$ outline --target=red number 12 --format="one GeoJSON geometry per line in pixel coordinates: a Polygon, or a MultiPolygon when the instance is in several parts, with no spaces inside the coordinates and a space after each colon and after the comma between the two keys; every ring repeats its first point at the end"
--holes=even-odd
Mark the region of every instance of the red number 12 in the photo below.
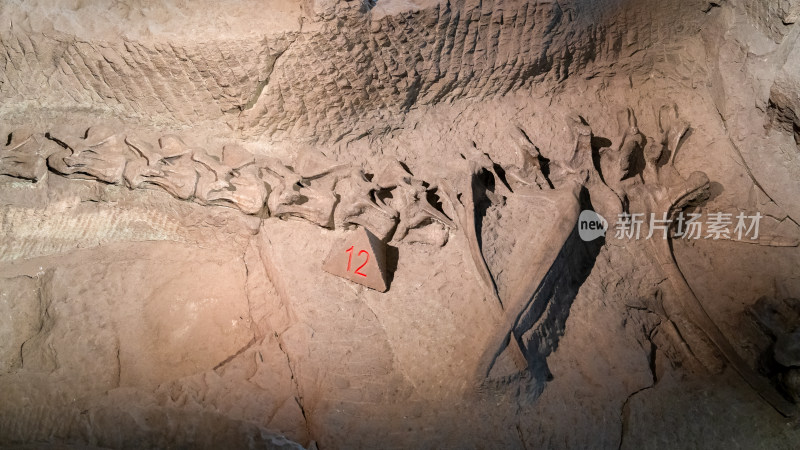
{"type": "MultiPolygon", "coordinates": [[[[360,250],[357,255],[360,256],[363,254],[366,254],[366,257],[363,263],[356,269],[354,273],[363,277],[367,277],[367,275],[359,271],[365,267],[369,260],[370,255],[368,251],[364,250],[360,250]]],[[[351,268],[352,256],[353,251],[355,246],[351,246],[345,251],[349,254],[347,266],[347,271],[349,272],[351,268]]]]}

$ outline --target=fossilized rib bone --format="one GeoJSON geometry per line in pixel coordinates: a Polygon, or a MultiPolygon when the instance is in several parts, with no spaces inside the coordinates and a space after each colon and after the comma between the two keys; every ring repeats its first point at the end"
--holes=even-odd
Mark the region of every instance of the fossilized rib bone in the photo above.
{"type": "MultiPolygon", "coordinates": [[[[660,267],[672,285],[683,310],[686,311],[691,321],[703,331],[719,350],[725,358],[750,386],[764,399],[783,415],[792,416],[795,412],[795,408],[780,396],[768,382],[746,364],[708,314],[691,288],[678,265],[673,253],[670,239],[656,239],[649,240],[660,267]]],[[[655,196],[650,196],[654,211],[662,212],[666,210],[672,218],[687,204],[703,196],[708,188],[708,180],[703,172],[694,172],[682,189],[675,189],[666,196],[667,201],[658,202],[655,196]]]]}
{"type": "Polygon", "coordinates": [[[484,154],[478,151],[473,145],[472,149],[468,147],[462,161],[463,169],[459,172],[466,172],[465,176],[460,176],[458,184],[454,187],[445,176],[440,176],[438,185],[447,197],[455,212],[458,226],[465,233],[472,261],[481,282],[489,297],[495,299],[501,311],[503,304],[497,292],[497,288],[484,257],[480,246],[480,242],[477,231],[477,220],[475,206],[476,196],[481,188],[480,174],[485,170],[493,171],[493,162],[484,154]]]}
{"type": "MultiPolygon", "coordinates": [[[[666,213],[670,219],[674,219],[678,213],[688,206],[700,202],[707,196],[709,185],[708,177],[702,172],[693,172],[687,180],[682,180],[672,166],[673,158],[666,166],[670,170],[662,172],[657,165],[662,157],[661,151],[668,150],[674,155],[681,137],[685,132],[687,126],[674,115],[676,108],[661,108],[667,115],[669,124],[666,129],[662,128],[666,148],[648,148],[646,159],[647,165],[652,165],[646,178],[650,180],[657,178],[659,183],[634,186],[628,189],[628,194],[631,199],[631,212],[644,213],[646,218],[650,213],[661,214],[666,213]]],[[[706,335],[744,380],[765,400],[784,416],[792,416],[795,412],[794,406],[780,396],[763,377],[759,375],[742,359],[728,340],[710,317],[691,288],[679,266],[672,250],[671,236],[668,232],[666,239],[653,238],[648,240],[659,265],[675,290],[675,294],[683,310],[687,312],[690,319],[706,335]]],[[[662,118],[661,124],[668,122],[662,118]]]]}
{"type": "MultiPolygon", "coordinates": [[[[551,177],[555,188],[523,192],[522,197],[551,205],[550,209],[560,211],[550,229],[551,233],[545,246],[537,250],[531,261],[526,261],[524,273],[520,274],[508,290],[508,298],[503,300],[504,309],[499,327],[501,331],[490,342],[480,359],[475,379],[479,385],[486,380],[502,352],[509,350],[516,355],[524,354],[520,348],[514,331],[525,313],[536,299],[537,292],[576,226],[580,212],[579,193],[585,187],[594,187],[595,192],[601,183],[591,158],[591,129],[578,114],[572,114],[566,117],[566,129],[571,138],[571,145],[564,161],[551,161],[552,168],[551,177]]],[[[519,370],[525,370],[528,362],[516,356],[515,361],[519,370]]],[[[602,193],[608,193],[610,189],[603,185],[602,193]]],[[[616,195],[610,192],[611,197],[616,200],[616,195]]],[[[521,239],[526,240],[523,232],[521,239]]]]}
{"type": "MultiPolygon", "coordinates": [[[[481,384],[489,375],[497,359],[509,345],[517,346],[517,337],[513,332],[523,315],[535,299],[535,294],[568,238],[572,233],[577,222],[580,210],[578,195],[583,185],[574,178],[570,185],[562,185],[559,189],[544,191],[538,196],[539,200],[550,203],[553,209],[560,212],[551,228],[553,235],[548,237],[548,245],[538,250],[530,264],[525,266],[524,272],[508,290],[509,294],[504,304],[501,323],[498,327],[500,331],[489,343],[479,361],[476,376],[477,383],[481,384]]],[[[519,370],[525,369],[518,363],[519,370]]]]}

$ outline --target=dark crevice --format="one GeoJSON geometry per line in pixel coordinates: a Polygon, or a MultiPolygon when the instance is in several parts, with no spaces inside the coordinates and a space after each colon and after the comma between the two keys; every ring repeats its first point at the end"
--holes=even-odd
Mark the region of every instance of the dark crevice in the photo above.
{"type": "Polygon", "coordinates": [[[411,175],[413,176],[413,173],[405,162],[401,161],[398,161],[398,162],[403,169],[411,175]]]}
{"type": "Polygon", "coordinates": [[[632,178],[638,177],[640,182],[644,182],[643,173],[646,166],[646,163],[643,149],[646,148],[647,142],[647,137],[642,136],[641,144],[636,146],[629,156],[629,160],[625,162],[628,168],[627,173],[623,174],[623,178],[619,181],[623,181],[632,178]]]}
{"type": "Polygon", "coordinates": [[[516,424],[515,429],[516,427],[517,434],[521,444],[524,450],[527,450],[528,448],[523,435],[521,428],[519,424],[516,424]]]}
{"type": "Polygon", "coordinates": [[[501,166],[495,163],[493,165],[493,169],[497,176],[507,189],[511,192],[513,192],[513,191],[506,178],[505,171],[501,166]]]}
{"type": "Polygon", "coordinates": [[[439,212],[453,221],[454,218],[450,217],[444,212],[443,208],[443,204],[440,197],[438,188],[434,188],[426,191],[426,199],[428,203],[432,206],[439,212]]]}
{"type": "Polygon", "coordinates": [[[215,366],[212,370],[216,371],[224,366],[246,351],[250,348],[257,342],[257,338],[253,337],[246,345],[241,348],[236,352],[215,366]]]}
{"type": "Polygon", "coordinates": [[[600,162],[601,156],[600,154],[602,150],[608,151],[612,145],[612,143],[609,139],[602,137],[596,136],[592,136],[591,141],[592,159],[593,165],[600,177],[601,181],[606,182],[601,166],[600,162]]]}
{"type": "Polygon", "coordinates": [[[284,348],[281,338],[277,333],[273,332],[274,338],[275,338],[279,348],[286,358],[286,362],[289,369],[292,382],[295,392],[294,398],[300,410],[304,420],[304,426],[309,440],[316,441],[313,436],[309,424],[309,419],[303,403],[303,398],[301,394],[297,377],[289,355],[284,348]]]}
{"type": "Polygon", "coordinates": [[[627,434],[628,428],[629,415],[630,413],[629,408],[629,404],[633,397],[643,392],[651,389],[655,386],[655,382],[648,386],[642,388],[632,393],[627,397],[622,406],[620,414],[621,428],[620,433],[619,444],[618,449],[621,450],[623,447],[625,435],[627,434]]]}
{"type": "Polygon", "coordinates": [[[537,157],[541,171],[550,189],[555,189],[554,185],[550,177],[550,160],[539,153],[537,157]]]}
{"type": "Polygon", "coordinates": [[[629,405],[633,397],[647,390],[654,388],[658,382],[658,377],[656,368],[657,364],[657,354],[658,350],[657,345],[653,342],[652,337],[653,333],[659,328],[656,326],[650,331],[648,338],[649,344],[648,361],[648,365],[651,372],[652,381],[649,385],[639,389],[628,396],[623,403],[620,413],[620,419],[621,425],[619,443],[618,449],[622,450],[625,436],[628,430],[628,424],[630,412],[629,405]]]}
{"type": "Polygon", "coordinates": [[[276,55],[273,60],[270,72],[266,74],[264,80],[261,80],[255,87],[253,93],[245,104],[231,109],[233,110],[237,109],[240,111],[246,111],[253,108],[260,98],[264,90],[269,83],[272,73],[277,65],[280,58],[291,47],[292,43],[290,43],[286,48],[286,49],[276,55]]]}
{"type": "Polygon", "coordinates": [[[48,132],[45,133],[45,138],[54,142],[60,146],[65,149],[70,149],[69,145],[62,141],[54,137],[48,132]]]}

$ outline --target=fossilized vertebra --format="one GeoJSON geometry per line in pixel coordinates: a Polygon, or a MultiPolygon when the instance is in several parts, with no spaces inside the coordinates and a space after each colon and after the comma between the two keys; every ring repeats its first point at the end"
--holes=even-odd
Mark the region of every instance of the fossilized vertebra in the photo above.
{"type": "Polygon", "coordinates": [[[60,174],[68,176],[76,175],[88,177],[112,184],[121,184],[123,180],[123,175],[128,159],[128,151],[124,142],[125,137],[106,127],[91,127],[85,133],[85,137],[77,140],[67,136],[62,137],[48,136],[63,148],[50,155],[47,160],[49,167],[60,174]]]}
{"type": "Polygon", "coordinates": [[[0,145],[0,163],[0,173],[17,178],[25,179],[36,182],[44,177],[47,173],[47,169],[45,161],[41,154],[41,150],[42,146],[34,136],[27,130],[18,130],[11,133],[0,133],[0,138],[5,140],[8,135],[9,138],[6,146],[0,141],[0,145]]]}

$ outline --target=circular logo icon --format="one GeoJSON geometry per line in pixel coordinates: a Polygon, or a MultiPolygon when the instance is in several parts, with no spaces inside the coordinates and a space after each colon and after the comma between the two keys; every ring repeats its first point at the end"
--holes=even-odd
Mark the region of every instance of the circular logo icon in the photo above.
{"type": "Polygon", "coordinates": [[[608,227],[608,223],[606,219],[594,211],[590,210],[583,210],[580,214],[578,224],[579,235],[582,240],[587,241],[592,241],[600,237],[604,237],[608,227]]]}

